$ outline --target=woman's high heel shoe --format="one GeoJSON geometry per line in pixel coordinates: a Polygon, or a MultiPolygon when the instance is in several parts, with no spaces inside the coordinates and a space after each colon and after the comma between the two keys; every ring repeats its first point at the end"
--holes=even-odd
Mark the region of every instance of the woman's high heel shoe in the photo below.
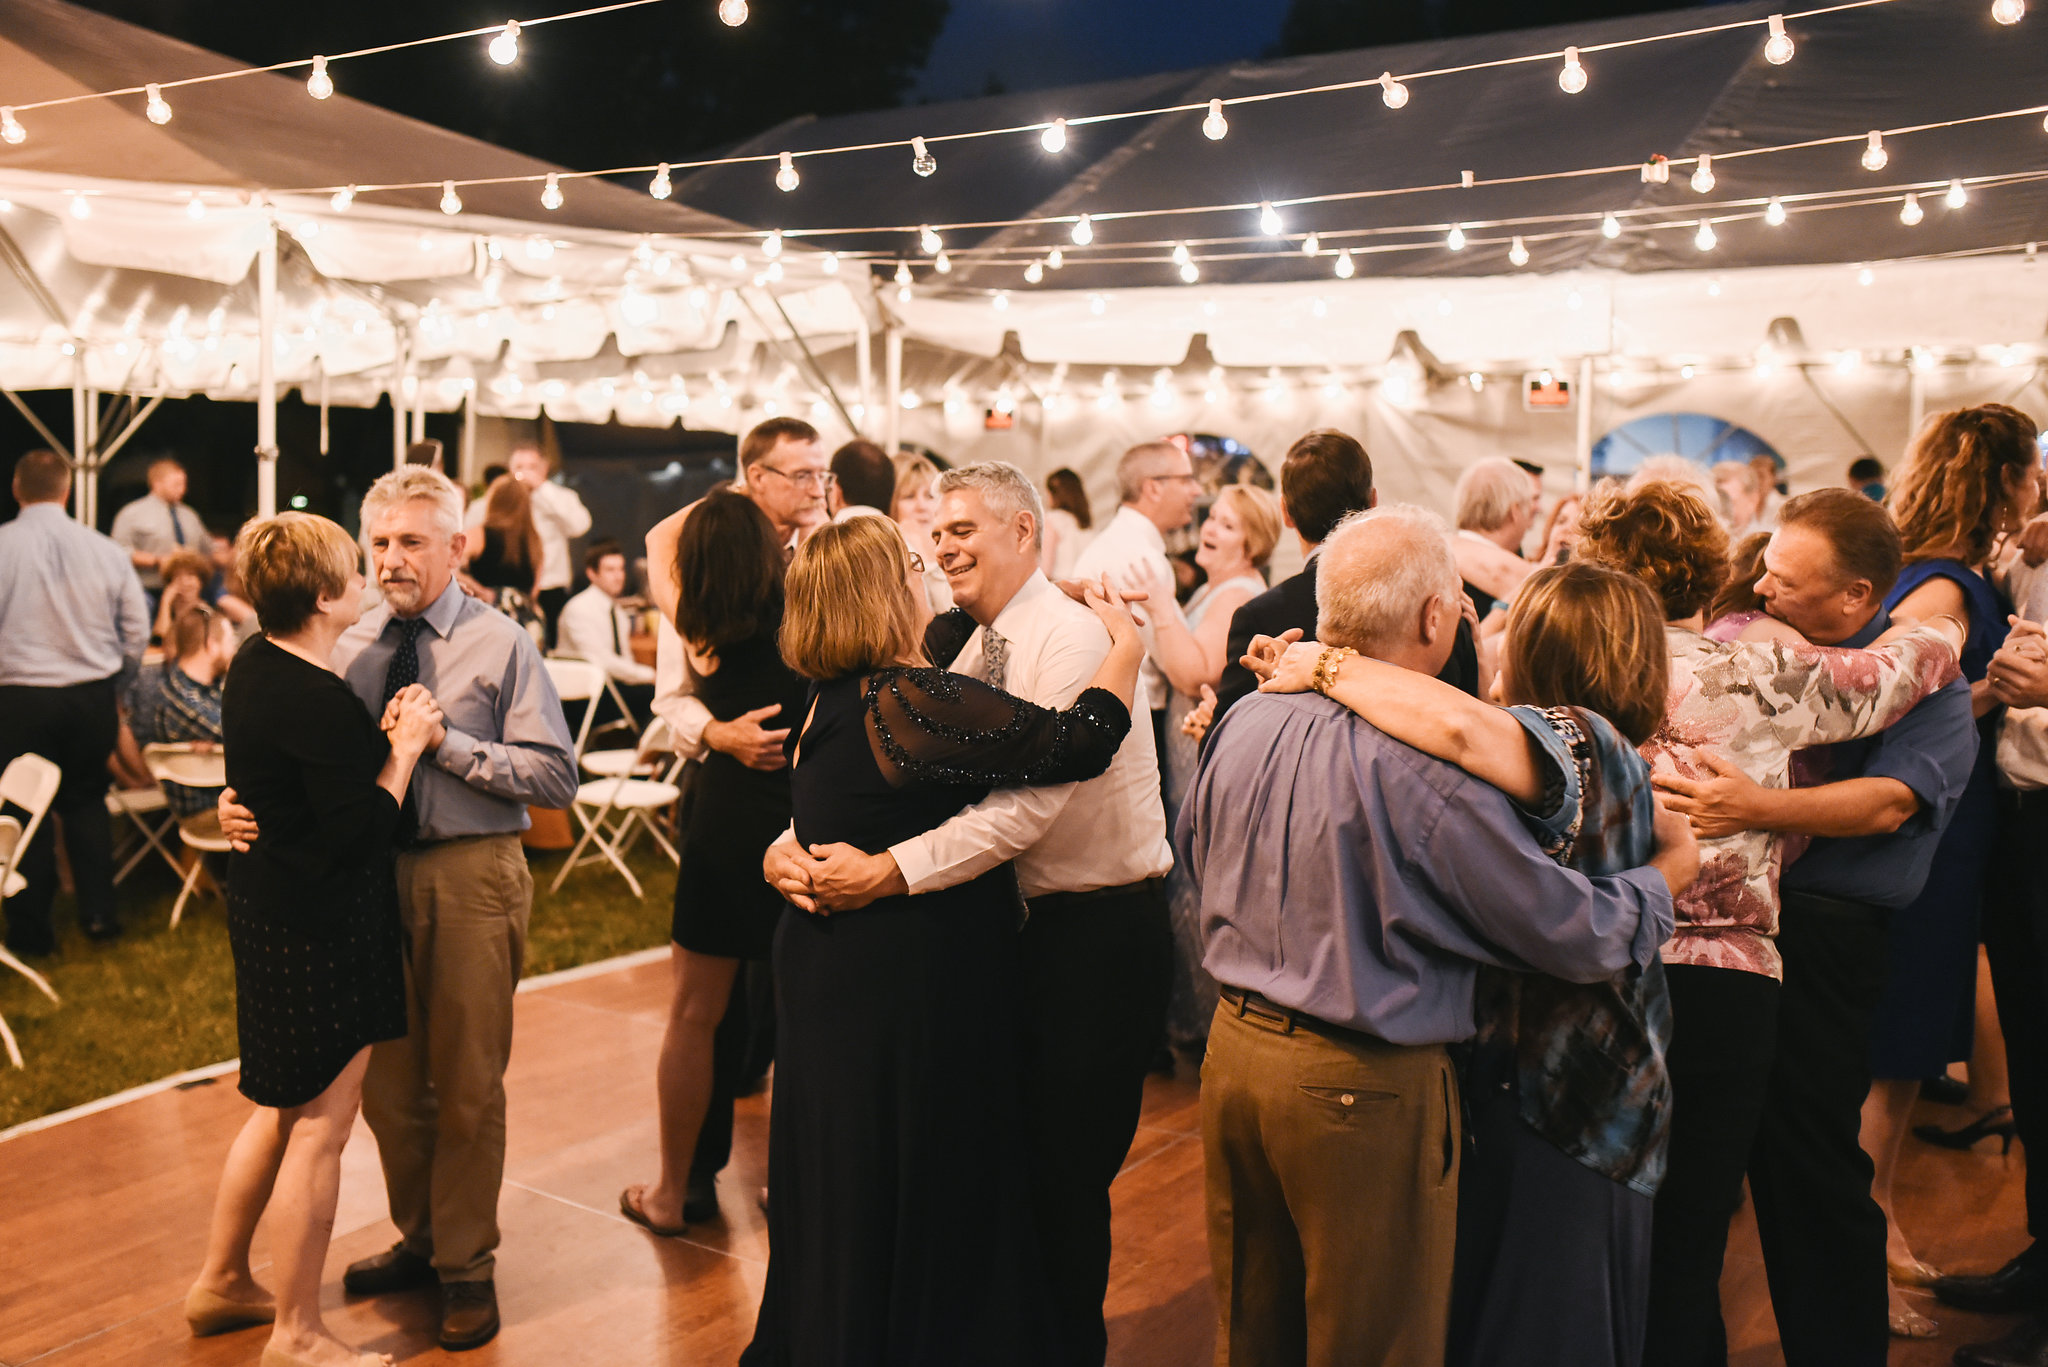
{"type": "Polygon", "coordinates": [[[196,1284],[188,1292],[185,1307],[185,1315],[192,1334],[197,1337],[211,1336],[247,1327],[272,1323],[275,1318],[275,1303],[233,1301],[196,1284]]]}
{"type": "Polygon", "coordinates": [[[1931,1144],[1954,1150],[1968,1150],[1983,1138],[1995,1136],[2002,1140],[2002,1153],[2008,1154],[2017,1131],[2010,1105],[2002,1105],[1987,1112],[1969,1125],[1949,1131],[1934,1123],[1913,1127],[1914,1136],[1931,1144]]]}

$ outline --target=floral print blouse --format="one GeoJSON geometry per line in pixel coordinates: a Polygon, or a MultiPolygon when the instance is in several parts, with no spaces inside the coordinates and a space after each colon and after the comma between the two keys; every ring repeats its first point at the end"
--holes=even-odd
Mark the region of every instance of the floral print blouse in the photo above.
{"type": "MultiPolygon", "coordinates": [[[[1789,787],[1792,750],[1867,736],[1892,724],[1924,696],[1957,676],[1956,661],[1945,640],[1931,627],[1918,628],[1889,645],[1862,652],[1779,642],[1717,642],[1692,629],[1667,625],[1671,672],[1665,721],[1641,749],[1654,771],[1701,779],[1715,776],[1699,755],[1710,752],[1732,762],[1752,780],[1766,787],[1789,787]]],[[[1701,871],[1695,882],[1675,899],[1676,931],[1661,953],[1665,964],[1728,968],[1783,978],[1776,940],[1782,844],[1770,831],[1747,831],[1700,843],[1701,871]]]]}

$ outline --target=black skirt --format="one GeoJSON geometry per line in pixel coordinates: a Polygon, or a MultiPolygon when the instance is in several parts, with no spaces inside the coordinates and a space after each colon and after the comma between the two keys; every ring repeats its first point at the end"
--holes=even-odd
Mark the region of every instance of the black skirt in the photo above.
{"type": "Polygon", "coordinates": [[[685,784],[671,935],[676,945],[699,954],[750,960],[768,959],[785,901],[763,877],[763,855],[791,823],[788,771],[759,772],[722,753],[712,752],[693,769],[685,784]]]}

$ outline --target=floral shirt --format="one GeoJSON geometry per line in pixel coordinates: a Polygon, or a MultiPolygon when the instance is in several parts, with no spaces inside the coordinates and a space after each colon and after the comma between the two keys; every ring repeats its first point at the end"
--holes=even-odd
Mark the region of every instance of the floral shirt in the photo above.
{"type": "MultiPolygon", "coordinates": [[[[1767,787],[1788,788],[1792,750],[1871,735],[1891,725],[1929,692],[1956,677],[1955,657],[1935,629],[1921,627],[1892,644],[1864,652],[1776,642],[1718,642],[1687,628],[1667,626],[1671,673],[1665,721],[1641,749],[1654,771],[1701,779],[1715,776],[1700,756],[1708,752],[1732,762],[1753,781],[1767,787]]],[[[1783,978],[1776,939],[1782,842],[1769,831],[1747,831],[1700,843],[1701,871],[1694,883],[1675,900],[1677,931],[1661,952],[1665,963],[1727,968],[1783,978]]]]}

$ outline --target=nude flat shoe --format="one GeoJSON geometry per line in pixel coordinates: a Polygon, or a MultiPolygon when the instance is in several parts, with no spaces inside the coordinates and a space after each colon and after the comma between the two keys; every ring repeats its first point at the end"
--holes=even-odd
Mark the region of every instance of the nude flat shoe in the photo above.
{"type": "Polygon", "coordinates": [[[1917,1258],[1906,1261],[1894,1261],[1887,1258],[1887,1269],[1890,1281],[1896,1286],[1920,1288],[1932,1286],[1943,1274],[1936,1268],[1917,1258]]]}
{"type": "MultiPolygon", "coordinates": [[[[315,1367],[310,1361],[267,1344],[260,1359],[260,1367],[315,1367]]],[[[387,1355],[371,1352],[360,1352],[356,1359],[357,1367],[391,1367],[392,1360],[387,1355]]]]}
{"type": "Polygon", "coordinates": [[[275,1317],[275,1303],[234,1301],[195,1284],[188,1292],[184,1312],[192,1334],[196,1337],[210,1336],[248,1327],[272,1323],[275,1317]]]}

